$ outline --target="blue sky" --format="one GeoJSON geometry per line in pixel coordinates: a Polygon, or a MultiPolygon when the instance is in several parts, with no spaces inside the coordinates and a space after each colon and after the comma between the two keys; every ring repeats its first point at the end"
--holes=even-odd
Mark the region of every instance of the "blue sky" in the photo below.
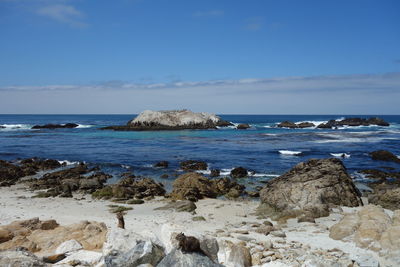
{"type": "Polygon", "coordinates": [[[395,0],[275,1],[228,1],[120,0],[0,0],[0,100],[0,113],[135,113],[145,109],[185,108],[222,113],[319,113],[400,114],[400,109],[396,100],[400,98],[400,1],[395,0]]]}

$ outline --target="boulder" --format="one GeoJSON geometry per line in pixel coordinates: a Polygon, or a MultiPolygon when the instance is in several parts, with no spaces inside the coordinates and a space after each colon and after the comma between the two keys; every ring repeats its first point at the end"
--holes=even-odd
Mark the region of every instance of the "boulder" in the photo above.
{"type": "Polygon", "coordinates": [[[317,126],[317,128],[332,128],[342,126],[368,126],[372,125],[383,126],[389,126],[390,124],[380,118],[374,117],[372,118],[367,118],[369,119],[361,118],[346,118],[342,120],[330,120],[326,123],[323,123],[317,126]]]}
{"type": "Polygon", "coordinates": [[[55,251],[56,254],[61,254],[65,253],[72,252],[83,249],[83,246],[77,241],[73,239],[69,240],[68,240],[60,244],[55,251]]]}
{"type": "Polygon", "coordinates": [[[37,125],[33,126],[32,129],[50,129],[67,128],[75,128],[79,126],[78,124],[72,123],[67,123],[65,124],[55,124],[37,125]]]}
{"type": "Polygon", "coordinates": [[[101,129],[106,129],[125,131],[159,130],[172,130],[195,129],[215,129],[218,127],[230,126],[232,124],[223,120],[214,114],[204,112],[200,113],[195,113],[189,110],[182,110],[154,111],[148,110],[144,111],[135,118],[127,123],[125,126],[110,126],[101,129]]]}
{"type": "Polygon", "coordinates": [[[206,162],[193,160],[188,160],[180,163],[180,168],[183,170],[187,171],[202,170],[207,170],[208,165],[207,164],[206,162]]]}
{"type": "Polygon", "coordinates": [[[339,222],[331,227],[329,237],[336,240],[340,240],[351,235],[355,233],[355,232],[358,228],[360,223],[360,219],[358,215],[356,214],[346,214],[339,222]]]}
{"type": "Polygon", "coordinates": [[[360,194],[346,170],[343,164],[339,159],[330,158],[328,159],[312,159],[306,162],[299,163],[288,172],[267,182],[265,186],[260,193],[260,198],[264,212],[271,212],[271,215],[293,214],[296,216],[306,214],[312,215],[315,218],[329,215],[329,208],[336,206],[346,206],[353,207],[362,205],[360,194]]]}
{"type": "Polygon", "coordinates": [[[222,267],[223,265],[214,262],[208,257],[207,256],[196,253],[184,253],[180,250],[176,249],[173,249],[170,253],[165,256],[157,266],[158,267],[172,267],[170,266],[179,267],[186,267],[190,266],[203,267],[222,267]]]}
{"type": "Polygon", "coordinates": [[[221,246],[220,247],[222,251],[221,255],[222,261],[224,264],[224,266],[231,267],[248,267],[252,266],[252,259],[250,251],[243,243],[239,243],[235,244],[230,241],[223,241],[221,246]]]}
{"type": "Polygon", "coordinates": [[[246,123],[244,123],[237,125],[236,129],[237,128],[238,129],[243,130],[247,129],[251,127],[250,125],[246,123]]]}
{"type": "Polygon", "coordinates": [[[373,160],[388,161],[399,163],[400,163],[400,159],[397,156],[390,152],[385,150],[377,150],[379,151],[374,151],[370,153],[371,157],[373,160]]]}
{"type": "Polygon", "coordinates": [[[381,190],[377,191],[372,194],[368,195],[368,199],[369,203],[370,203],[382,206],[384,208],[394,210],[399,209],[400,205],[400,188],[388,188],[381,190]]]}
{"type": "Polygon", "coordinates": [[[300,122],[302,123],[298,123],[297,126],[299,128],[304,128],[315,127],[315,124],[314,124],[310,122],[300,122]]]}
{"type": "Polygon", "coordinates": [[[219,194],[213,185],[213,182],[200,174],[196,173],[187,173],[181,175],[174,181],[173,186],[173,190],[170,195],[173,199],[186,200],[196,201],[205,197],[214,198],[219,194]]]}
{"type": "Polygon", "coordinates": [[[230,176],[233,178],[242,178],[247,176],[248,174],[248,173],[247,169],[246,169],[242,167],[237,167],[232,170],[231,169],[230,176]]]}
{"type": "Polygon", "coordinates": [[[33,254],[32,253],[25,250],[11,250],[7,251],[0,251],[0,266],[21,267],[42,267],[47,266],[45,263],[33,254]]]}
{"type": "Polygon", "coordinates": [[[128,251],[124,253],[117,251],[112,251],[107,255],[105,257],[105,267],[133,267],[138,266],[141,264],[150,264],[155,267],[165,256],[164,249],[160,246],[149,241],[145,241],[139,240],[133,248],[128,251]]]}
{"type": "Polygon", "coordinates": [[[212,169],[210,172],[210,177],[219,177],[220,175],[220,170],[218,169],[212,169]]]}
{"type": "Polygon", "coordinates": [[[218,179],[212,180],[213,186],[218,193],[218,195],[234,194],[238,194],[240,195],[244,193],[245,186],[239,184],[235,181],[227,177],[226,177],[218,179]]]}
{"type": "MultiPolygon", "coordinates": [[[[103,256],[102,253],[86,250],[79,250],[69,255],[61,261],[57,263],[57,265],[62,266],[96,266],[100,263],[103,256]]],[[[102,266],[104,265],[99,265],[102,266]]]]}
{"type": "Polygon", "coordinates": [[[0,243],[6,242],[14,238],[14,236],[13,234],[10,230],[6,229],[2,228],[4,227],[0,227],[0,243]]]}

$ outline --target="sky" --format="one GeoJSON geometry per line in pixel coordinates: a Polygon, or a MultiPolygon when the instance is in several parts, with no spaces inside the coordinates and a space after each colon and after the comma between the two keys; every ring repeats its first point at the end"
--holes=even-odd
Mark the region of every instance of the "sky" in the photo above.
{"type": "Polygon", "coordinates": [[[274,0],[112,0],[0,0],[0,113],[17,114],[96,114],[137,113],[145,109],[161,110],[187,108],[196,111],[205,111],[226,114],[400,114],[400,0],[274,0]]]}

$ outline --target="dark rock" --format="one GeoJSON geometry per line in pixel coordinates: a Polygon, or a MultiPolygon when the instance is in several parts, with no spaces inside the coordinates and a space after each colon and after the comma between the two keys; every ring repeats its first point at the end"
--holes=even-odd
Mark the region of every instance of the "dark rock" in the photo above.
{"type": "Polygon", "coordinates": [[[385,150],[377,150],[379,151],[374,151],[370,153],[371,157],[373,160],[390,161],[398,163],[400,163],[400,159],[397,156],[390,152],[385,150]]]}
{"type": "Polygon", "coordinates": [[[376,190],[374,193],[369,195],[368,197],[368,201],[369,203],[379,205],[386,209],[395,210],[399,209],[400,205],[400,187],[396,187],[398,188],[385,188],[380,190],[376,190]]]}
{"type": "Polygon", "coordinates": [[[46,263],[54,264],[64,259],[65,257],[66,259],[66,254],[64,253],[60,253],[62,254],[54,254],[56,255],[47,256],[43,257],[43,261],[46,263]]]}
{"type": "Polygon", "coordinates": [[[72,123],[67,123],[65,124],[55,124],[37,125],[33,126],[32,129],[50,129],[67,128],[75,128],[79,126],[78,124],[72,123]]]}
{"type": "Polygon", "coordinates": [[[169,175],[167,174],[162,174],[160,177],[160,178],[165,179],[169,178],[169,175]]]}
{"type": "Polygon", "coordinates": [[[26,174],[23,170],[23,169],[8,162],[1,160],[0,161],[0,186],[9,186],[15,184],[18,180],[18,179],[22,177],[26,174]]]}
{"type": "Polygon", "coordinates": [[[207,170],[207,163],[203,161],[189,160],[188,160],[180,163],[180,165],[181,169],[186,171],[201,170],[207,170]]]}
{"type": "Polygon", "coordinates": [[[278,127],[281,128],[298,128],[298,127],[294,122],[288,121],[284,121],[280,123],[276,126],[278,127]]]}
{"type": "Polygon", "coordinates": [[[241,123],[243,124],[240,124],[235,128],[240,129],[247,129],[251,127],[250,125],[246,123],[241,123]]]}
{"type": "Polygon", "coordinates": [[[371,118],[367,119],[367,123],[372,125],[385,126],[390,126],[390,124],[382,119],[377,117],[373,117],[375,118],[371,118]]]}
{"type": "Polygon", "coordinates": [[[297,126],[299,128],[304,128],[315,127],[315,124],[308,122],[300,122],[302,123],[298,123],[297,126]]]}
{"type": "Polygon", "coordinates": [[[334,120],[330,120],[326,123],[322,123],[317,126],[317,128],[328,129],[330,129],[338,126],[337,122],[334,120]]]}
{"type": "Polygon", "coordinates": [[[155,164],[154,163],[154,167],[159,168],[168,168],[169,164],[169,162],[167,161],[161,161],[159,162],[155,164]]]}
{"type": "Polygon", "coordinates": [[[216,190],[218,195],[225,195],[230,193],[230,195],[232,198],[235,194],[239,196],[244,193],[245,186],[239,184],[235,181],[227,177],[223,177],[225,178],[215,179],[217,180],[212,180],[213,185],[212,185],[215,190],[216,190]]]}
{"type": "Polygon", "coordinates": [[[263,212],[269,212],[273,215],[278,216],[289,216],[289,214],[295,216],[306,214],[311,214],[316,218],[329,215],[329,207],[340,206],[346,206],[353,207],[362,205],[360,194],[346,170],[342,162],[338,159],[331,158],[329,159],[312,159],[306,162],[299,163],[288,172],[280,176],[269,181],[261,191],[260,196],[263,212]]]}
{"type": "Polygon", "coordinates": [[[242,167],[238,167],[234,168],[230,173],[230,176],[233,178],[242,178],[247,176],[248,174],[248,173],[247,169],[246,169],[242,167]]]}
{"type": "Polygon", "coordinates": [[[212,169],[210,173],[210,177],[219,177],[220,175],[220,170],[218,169],[212,169]]]}
{"type": "Polygon", "coordinates": [[[63,166],[59,161],[52,159],[45,159],[45,160],[37,158],[28,158],[30,159],[25,159],[20,162],[22,168],[28,169],[30,168],[34,170],[34,171],[45,170],[49,170],[59,168],[63,166]]]}
{"type": "Polygon", "coordinates": [[[256,198],[260,196],[258,191],[248,191],[247,193],[249,197],[251,197],[256,198]]]}

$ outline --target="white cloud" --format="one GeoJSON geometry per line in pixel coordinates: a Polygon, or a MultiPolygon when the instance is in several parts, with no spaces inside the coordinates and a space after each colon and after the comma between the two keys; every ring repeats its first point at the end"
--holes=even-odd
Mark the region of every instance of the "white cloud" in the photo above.
{"type": "Polygon", "coordinates": [[[88,26],[84,21],[83,23],[84,14],[73,6],[65,4],[55,4],[51,5],[48,5],[40,7],[35,11],[39,15],[50,18],[61,23],[64,23],[74,27],[84,28],[84,27],[88,26]]]}

